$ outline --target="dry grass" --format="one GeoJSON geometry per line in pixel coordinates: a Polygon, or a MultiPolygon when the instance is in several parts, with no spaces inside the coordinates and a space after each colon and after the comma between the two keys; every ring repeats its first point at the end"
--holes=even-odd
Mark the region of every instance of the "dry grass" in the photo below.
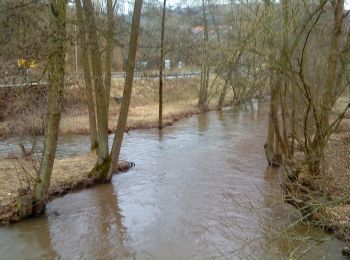
{"type": "MultiPolygon", "coordinates": [[[[28,189],[29,185],[33,185],[33,180],[37,175],[37,169],[39,168],[39,164],[37,160],[15,159],[2,159],[0,165],[0,204],[3,204],[11,200],[17,196],[17,189],[20,188],[28,189]]],[[[54,190],[66,183],[70,183],[73,185],[80,180],[85,178],[90,169],[93,167],[96,160],[96,155],[92,154],[88,154],[86,155],[63,159],[56,159],[53,170],[50,189],[54,190]]]]}
{"type": "MultiPolygon", "coordinates": [[[[165,126],[170,125],[181,118],[189,116],[199,112],[197,108],[198,97],[200,78],[182,78],[165,81],[164,91],[163,120],[165,126]]],[[[134,84],[131,103],[128,117],[127,126],[128,129],[146,129],[153,128],[158,126],[158,80],[136,80],[134,84]]],[[[63,134],[73,133],[78,134],[89,134],[89,122],[87,109],[83,106],[81,109],[71,111],[68,113],[63,114],[60,126],[60,133],[63,134]]],[[[117,123],[120,105],[115,102],[113,96],[122,96],[124,79],[115,79],[112,81],[109,116],[109,127],[110,131],[115,131],[117,123]]],[[[214,108],[217,103],[218,97],[218,91],[223,83],[219,78],[215,83],[209,96],[212,97],[209,108],[214,108]]],[[[231,91],[228,91],[228,99],[233,97],[231,91]]]]}
{"type": "MultiPolygon", "coordinates": [[[[37,170],[39,166],[38,160],[14,159],[2,159],[0,165],[0,184],[1,188],[0,193],[0,224],[6,224],[20,220],[17,207],[17,202],[19,198],[18,190],[25,191],[31,198],[34,193],[35,180],[37,176],[37,170]]],[[[51,184],[49,190],[49,199],[57,197],[77,189],[86,188],[92,186],[99,181],[93,176],[88,176],[97,159],[96,154],[87,154],[82,156],[77,156],[69,158],[56,160],[54,166],[51,179],[51,184]]],[[[125,171],[129,169],[129,163],[125,161],[119,161],[118,168],[119,171],[125,171]]]]}
{"type": "MultiPolygon", "coordinates": [[[[51,179],[51,183],[49,193],[51,198],[67,191],[67,189],[75,190],[82,183],[91,181],[89,173],[94,166],[97,159],[97,155],[89,152],[89,154],[62,159],[56,159],[55,161],[51,179]]],[[[3,205],[11,201],[17,197],[17,191],[20,187],[26,190],[33,188],[35,179],[37,175],[37,171],[39,168],[39,164],[38,160],[33,159],[0,159],[0,184],[1,188],[0,193],[0,205],[3,205]]],[[[128,169],[128,163],[120,160],[118,169],[122,171],[128,169]]],[[[91,186],[94,183],[90,183],[91,186]]]]}
{"type": "MultiPolygon", "coordinates": [[[[164,103],[163,107],[164,125],[169,125],[181,118],[198,112],[196,107],[198,98],[200,78],[179,78],[165,81],[163,97],[164,103]]],[[[129,129],[142,128],[151,128],[157,126],[158,118],[158,80],[135,80],[127,125],[129,129]]],[[[84,88],[77,86],[66,90],[64,111],[62,115],[60,126],[60,134],[89,134],[89,125],[88,112],[84,100],[84,88]]],[[[0,122],[0,136],[7,137],[14,134],[19,135],[28,133],[28,127],[33,130],[34,128],[36,134],[43,134],[43,110],[39,113],[35,113],[30,116],[26,114],[22,116],[18,113],[7,117],[4,121],[0,122]]],[[[122,96],[124,81],[123,79],[113,79],[112,81],[109,116],[109,128],[111,131],[115,130],[119,112],[119,106],[112,97],[117,96],[122,96]]],[[[210,92],[209,96],[211,100],[210,107],[214,108],[217,103],[219,91],[223,84],[222,79],[217,79],[210,92]]],[[[232,98],[232,91],[228,90],[227,99],[232,98]]],[[[210,85],[213,83],[214,77],[212,77],[210,85]]],[[[44,97],[43,98],[41,102],[45,102],[44,97]]],[[[41,105],[41,111],[43,106],[41,105]]]]}
{"type": "MultiPolygon", "coordinates": [[[[157,127],[158,121],[158,104],[155,103],[141,106],[134,106],[130,107],[127,124],[127,129],[145,129],[157,127]]],[[[171,125],[175,121],[186,116],[197,113],[198,111],[196,104],[196,99],[188,101],[182,101],[164,104],[163,111],[163,119],[164,125],[171,125]]],[[[89,134],[89,121],[87,113],[75,116],[65,115],[62,118],[60,126],[60,134],[66,134],[72,133],[79,134],[89,134]]],[[[109,114],[109,127],[110,131],[114,131],[117,125],[119,110],[119,106],[111,98],[111,102],[109,114]]]]}

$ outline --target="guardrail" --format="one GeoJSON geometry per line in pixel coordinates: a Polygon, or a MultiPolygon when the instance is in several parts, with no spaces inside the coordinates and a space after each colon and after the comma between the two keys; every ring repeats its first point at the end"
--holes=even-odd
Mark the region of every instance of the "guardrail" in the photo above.
{"type": "MultiPolygon", "coordinates": [[[[185,78],[190,77],[196,77],[201,75],[201,71],[188,71],[184,72],[168,72],[163,75],[167,79],[185,78]]],[[[9,88],[22,87],[39,86],[43,86],[49,84],[46,82],[30,82],[26,83],[4,84],[0,84],[0,88],[9,88]]],[[[159,77],[159,73],[157,72],[140,72],[138,71],[134,73],[134,79],[158,79],[159,77]]],[[[126,72],[112,72],[111,74],[112,78],[125,78],[126,76],[126,72]]],[[[76,84],[76,78],[74,81],[73,77],[68,77],[66,80],[66,85],[74,85],[75,82],[76,84]]]]}
{"type": "MultiPolygon", "coordinates": [[[[190,71],[188,72],[168,72],[164,74],[164,77],[167,78],[180,78],[191,77],[200,76],[202,72],[198,71],[190,71]]],[[[134,78],[139,79],[143,78],[148,79],[160,78],[159,77],[159,73],[157,72],[142,72],[136,71],[134,74],[134,78]]],[[[112,72],[112,78],[125,78],[126,76],[126,72],[112,72]]]]}
{"type": "Polygon", "coordinates": [[[31,83],[25,83],[9,84],[0,84],[0,88],[7,88],[20,87],[37,86],[45,86],[49,83],[45,82],[33,82],[31,83]]]}

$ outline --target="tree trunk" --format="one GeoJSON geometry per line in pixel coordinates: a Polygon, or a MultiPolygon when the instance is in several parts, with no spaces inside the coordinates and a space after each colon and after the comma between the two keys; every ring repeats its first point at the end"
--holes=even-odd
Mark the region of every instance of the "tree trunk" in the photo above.
{"type": "Polygon", "coordinates": [[[52,28],[52,34],[49,39],[50,46],[49,51],[48,76],[49,88],[48,92],[46,114],[45,128],[44,147],[39,172],[39,178],[36,186],[36,190],[34,202],[34,214],[41,214],[45,209],[45,205],[48,198],[48,193],[57,145],[59,126],[60,119],[62,108],[62,102],[64,85],[65,67],[65,39],[66,33],[65,29],[66,7],[66,0],[51,0],[50,3],[51,9],[50,24],[52,28]]]}
{"type": "Polygon", "coordinates": [[[204,0],[202,0],[203,21],[204,29],[204,35],[203,42],[204,46],[203,51],[203,58],[202,63],[201,80],[199,98],[199,100],[198,105],[201,110],[205,110],[206,108],[208,95],[209,77],[209,69],[207,53],[208,41],[209,37],[207,16],[206,15],[205,4],[204,0]]]}
{"type": "Polygon", "coordinates": [[[135,64],[136,54],[140,23],[140,19],[143,0],[135,0],[131,30],[129,47],[128,58],[128,62],[127,66],[125,84],[123,93],[123,97],[119,116],[111,153],[111,166],[110,164],[107,180],[111,180],[112,176],[115,171],[117,167],[121,146],[126,125],[129,108],[131,97],[135,64]]]}
{"type": "Polygon", "coordinates": [[[293,158],[295,151],[295,137],[299,135],[298,134],[296,131],[296,106],[297,108],[296,103],[297,102],[296,95],[296,87],[294,82],[292,82],[291,91],[292,91],[291,96],[292,107],[291,110],[291,129],[292,137],[290,146],[291,150],[291,155],[293,158]]]}
{"type": "Polygon", "coordinates": [[[335,86],[337,73],[337,65],[339,57],[339,44],[341,33],[341,28],[343,19],[344,5],[344,0],[340,0],[336,1],[334,0],[334,26],[332,35],[330,52],[327,65],[327,77],[326,79],[322,102],[322,127],[323,129],[322,134],[324,135],[326,130],[328,132],[329,124],[329,113],[332,108],[333,101],[334,97],[335,89],[338,86],[335,86]]]}
{"type": "Polygon", "coordinates": [[[344,0],[334,1],[333,9],[334,7],[334,22],[333,35],[332,33],[330,52],[327,65],[327,76],[323,96],[321,110],[321,121],[316,128],[316,132],[309,149],[308,159],[309,169],[314,175],[319,175],[321,171],[322,159],[324,156],[324,149],[327,141],[328,135],[331,130],[329,124],[329,116],[335,96],[335,89],[337,86],[335,85],[337,73],[337,66],[339,58],[339,48],[338,48],[341,35],[341,30],[343,18],[344,8],[344,0]]]}
{"type": "Polygon", "coordinates": [[[95,106],[94,97],[92,88],[92,84],[90,72],[89,57],[88,49],[86,39],[86,29],[84,25],[85,24],[83,15],[83,11],[81,3],[81,0],[75,0],[76,12],[77,21],[78,25],[78,34],[79,42],[81,49],[81,53],[80,62],[82,66],[83,70],[85,86],[86,95],[87,99],[87,104],[89,116],[90,137],[91,143],[91,150],[95,150],[98,146],[96,121],[95,106]]]}
{"type": "Polygon", "coordinates": [[[221,110],[223,108],[224,104],[227,91],[227,90],[229,86],[228,81],[229,80],[225,79],[225,82],[222,90],[220,94],[218,105],[218,110],[221,110]]]}
{"type": "MultiPolygon", "coordinates": [[[[288,98],[287,91],[290,85],[284,75],[280,75],[280,77],[283,77],[281,81],[281,85],[279,89],[279,95],[281,111],[282,129],[283,139],[283,143],[280,144],[284,149],[283,155],[287,161],[291,161],[291,155],[287,131],[288,133],[287,116],[287,100],[288,98]]],[[[281,67],[285,70],[283,71],[288,71],[288,62],[289,56],[288,58],[289,48],[288,44],[289,38],[289,0],[282,0],[283,16],[283,43],[281,57],[281,67]]],[[[282,153],[276,153],[276,154],[282,158],[282,153]]]]}
{"type": "Polygon", "coordinates": [[[23,158],[27,156],[27,152],[22,139],[18,142],[18,145],[21,151],[21,157],[23,158]]]}
{"type": "MultiPolygon", "coordinates": [[[[272,36],[269,31],[268,33],[266,43],[269,52],[270,80],[269,78],[271,97],[270,102],[269,115],[268,128],[267,141],[264,146],[267,159],[269,166],[279,166],[278,159],[276,155],[276,151],[279,147],[275,140],[277,140],[275,131],[277,126],[274,124],[278,124],[277,114],[278,100],[278,85],[273,78],[272,73],[273,75],[272,67],[274,63],[273,41],[272,36]]],[[[265,6],[264,14],[267,28],[271,27],[270,15],[271,9],[271,0],[264,0],[265,6]]]]}
{"type": "Polygon", "coordinates": [[[84,5],[83,6],[84,11],[89,35],[89,44],[91,56],[92,63],[92,67],[95,91],[96,99],[97,124],[98,128],[98,157],[95,169],[97,176],[99,180],[104,181],[105,177],[107,176],[109,164],[108,130],[108,119],[106,97],[106,88],[104,87],[100,53],[99,48],[97,30],[92,4],[91,0],[83,0],[84,5]]]}
{"type": "Polygon", "coordinates": [[[164,0],[163,3],[163,12],[162,16],[161,33],[161,43],[160,56],[159,75],[159,118],[158,127],[160,130],[163,126],[162,119],[163,101],[162,97],[163,93],[163,80],[164,56],[164,34],[165,20],[166,4],[166,0],[164,0]]]}
{"type": "MultiPolygon", "coordinates": [[[[204,60],[202,63],[201,81],[199,97],[199,101],[198,105],[201,110],[206,110],[208,95],[209,77],[209,68],[207,62],[207,60],[204,60]]],[[[207,59],[206,57],[205,59],[207,59]]]]}
{"type": "Polygon", "coordinates": [[[105,66],[105,82],[106,102],[106,112],[108,116],[109,110],[109,100],[110,96],[111,78],[111,60],[113,48],[113,42],[114,26],[114,22],[113,9],[112,0],[107,0],[107,24],[108,22],[107,29],[107,40],[106,45],[105,66]]]}
{"type": "Polygon", "coordinates": [[[270,76],[270,80],[271,96],[269,109],[268,130],[267,139],[266,143],[264,147],[265,148],[265,152],[269,166],[278,166],[275,154],[275,135],[273,115],[273,108],[274,104],[276,101],[277,94],[274,88],[275,88],[274,84],[271,82],[272,80],[270,76]]]}

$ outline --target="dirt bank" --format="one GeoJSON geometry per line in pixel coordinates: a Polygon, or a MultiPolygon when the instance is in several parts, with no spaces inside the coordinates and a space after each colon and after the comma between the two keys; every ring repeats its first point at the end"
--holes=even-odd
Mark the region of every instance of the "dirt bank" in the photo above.
{"type": "MultiPolygon", "coordinates": [[[[25,159],[2,159],[0,165],[0,224],[6,224],[20,220],[20,214],[17,209],[17,205],[19,198],[27,194],[27,191],[32,189],[37,173],[39,166],[38,160],[31,158],[25,159]]],[[[96,179],[88,175],[88,174],[96,162],[97,156],[93,154],[89,154],[82,156],[78,156],[65,159],[55,160],[49,192],[49,200],[75,190],[90,187],[96,184],[96,179]]],[[[119,161],[119,171],[124,171],[128,170],[130,165],[124,161],[119,161]]]]}
{"type": "MultiPolygon", "coordinates": [[[[325,165],[324,178],[312,176],[307,170],[305,165],[299,164],[299,171],[294,175],[298,178],[292,178],[285,182],[282,186],[284,188],[287,202],[298,208],[307,216],[306,220],[335,234],[337,237],[350,243],[350,110],[341,123],[337,130],[331,137],[325,151],[325,165]]],[[[341,98],[337,103],[333,112],[335,114],[343,110],[349,99],[347,98],[341,98]]],[[[304,157],[299,154],[300,160],[304,157]]]]}

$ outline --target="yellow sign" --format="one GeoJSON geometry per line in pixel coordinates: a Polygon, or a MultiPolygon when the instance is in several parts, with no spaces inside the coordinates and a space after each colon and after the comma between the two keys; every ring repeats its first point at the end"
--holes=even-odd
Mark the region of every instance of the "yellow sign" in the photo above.
{"type": "Polygon", "coordinates": [[[37,64],[36,60],[32,59],[33,60],[19,59],[18,60],[18,67],[23,68],[34,68],[38,65],[37,64]]]}

